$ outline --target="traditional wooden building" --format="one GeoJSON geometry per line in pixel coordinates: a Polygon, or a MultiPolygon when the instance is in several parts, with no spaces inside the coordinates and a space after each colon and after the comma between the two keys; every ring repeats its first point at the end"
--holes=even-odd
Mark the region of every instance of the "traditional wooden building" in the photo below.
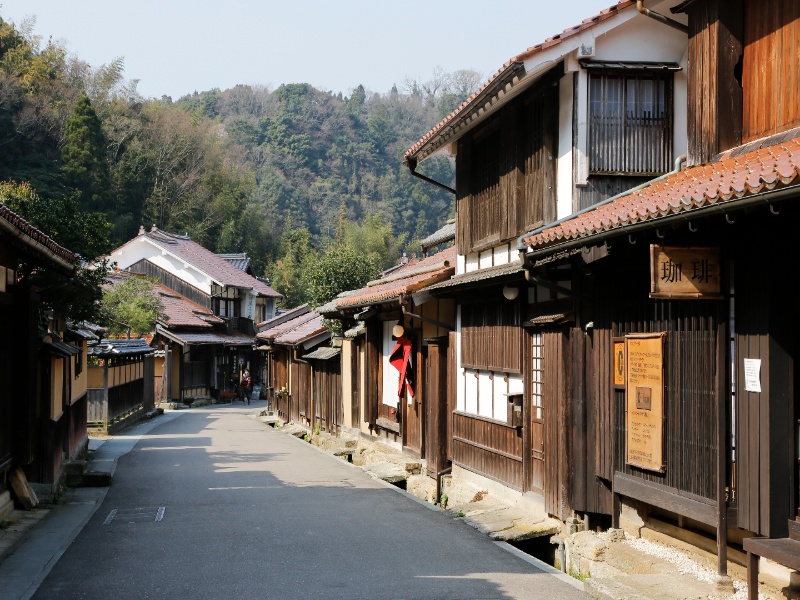
{"type": "Polygon", "coordinates": [[[85,354],[80,346],[63,341],[67,331],[65,320],[47,309],[42,296],[47,292],[36,288],[30,278],[22,277],[21,264],[47,269],[64,277],[64,283],[75,274],[76,257],[0,203],[0,326],[5,342],[0,347],[0,514],[11,506],[7,485],[7,476],[11,469],[21,468],[39,494],[49,497],[61,479],[63,462],[73,457],[86,447],[86,407],[85,354]]]}
{"type": "Polygon", "coordinates": [[[405,161],[413,174],[431,181],[416,170],[433,154],[450,154],[456,164],[456,273],[452,279],[431,287],[429,294],[454,300],[457,306],[451,370],[454,374],[451,447],[454,475],[501,487],[532,500],[531,509],[564,519],[579,514],[611,515],[611,485],[604,470],[605,450],[594,445],[596,403],[601,400],[588,395],[585,404],[571,405],[565,391],[564,366],[546,372],[552,353],[563,353],[566,347],[546,341],[542,328],[585,327],[571,304],[573,293],[567,271],[554,270],[545,277],[528,276],[518,254],[517,239],[521,234],[585,209],[672,170],[686,154],[687,25],[685,16],[650,18],[679,4],[667,1],[649,3],[647,11],[629,1],[619,3],[510,59],[488,82],[406,152],[405,161]]]}
{"type": "Polygon", "coordinates": [[[340,424],[338,418],[342,411],[340,406],[341,392],[336,389],[340,372],[338,357],[338,351],[314,352],[331,339],[331,332],[324,326],[322,316],[304,305],[263,324],[264,329],[255,336],[260,350],[268,353],[269,375],[267,390],[267,399],[282,419],[313,428],[319,423],[320,430],[337,431],[340,424]],[[311,353],[312,360],[305,359],[311,353]]]}
{"type": "Polygon", "coordinates": [[[448,335],[454,326],[453,301],[432,298],[424,292],[428,286],[448,279],[454,272],[455,248],[451,247],[421,259],[413,257],[381,278],[370,282],[362,289],[347,292],[318,310],[329,318],[341,320],[346,326],[342,341],[344,414],[347,430],[377,439],[412,455],[423,458],[434,476],[443,467],[446,438],[438,424],[445,428],[448,335]]]}
{"type": "Polygon", "coordinates": [[[688,17],[688,167],[553,223],[522,234],[519,244],[530,283],[562,281],[566,303],[575,316],[573,323],[542,325],[544,411],[566,406],[565,419],[578,434],[567,437],[574,477],[567,477],[573,510],[612,515],[615,522],[658,528],[697,542],[710,538],[717,547],[719,574],[726,574],[729,547],[750,552],[750,597],[756,594],[759,555],[795,570],[800,566],[798,447],[798,343],[791,315],[792,281],[785,267],[798,214],[800,159],[800,45],[800,5],[775,2],[692,0],[674,8],[688,17]],[[594,460],[582,463],[574,457],[594,455],[594,460]]]}

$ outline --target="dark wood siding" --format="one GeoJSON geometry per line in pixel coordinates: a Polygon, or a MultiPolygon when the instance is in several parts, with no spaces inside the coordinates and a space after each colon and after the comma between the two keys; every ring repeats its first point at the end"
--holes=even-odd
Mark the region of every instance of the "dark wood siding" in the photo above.
{"type": "Polygon", "coordinates": [[[170,289],[177,292],[193,301],[210,310],[212,309],[211,300],[211,296],[198,289],[188,284],[181,279],[146,260],[142,260],[135,263],[129,267],[130,271],[136,273],[142,273],[157,280],[170,289]]]}
{"type": "Polygon", "coordinates": [[[704,2],[696,2],[689,7],[688,88],[688,163],[692,165],[707,161],[721,151],[742,144],[742,86],[737,77],[737,65],[742,54],[743,30],[742,0],[708,0],[704,2]]]}
{"type": "MultiPolygon", "coordinates": [[[[664,461],[667,469],[663,474],[638,469],[625,464],[626,423],[625,418],[625,395],[623,391],[614,390],[616,439],[615,462],[617,471],[644,480],[662,484],[677,491],[679,495],[698,498],[710,504],[717,499],[717,470],[718,446],[717,427],[726,425],[718,422],[717,375],[717,343],[717,324],[724,316],[722,303],[714,301],[695,302],[683,301],[652,301],[641,304],[638,310],[632,305],[627,306],[626,315],[616,323],[613,334],[619,336],[634,332],[666,332],[664,409],[665,413],[664,446],[664,461]]],[[[609,359],[611,352],[603,352],[609,359]]]]}
{"type": "Polygon", "coordinates": [[[795,516],[797,497],[796,473],[792,461],[796,453],[793,426],[797,421],[793,371],[797,370],[793,358],[798,349],[793,283],[785,275],[784,265],[773,258],[791,252],[791,244],[771,239],[740,250],[735,265],[735,279],[738,283],[735,295],[735,322],[737,425],[737,497],[739,526],[761,535],[779,537],[787,535],[787,520],[795,516]],[[762,360],[760,371],[761,393],[745,390],[744,358],[762,360]]]}
{"type": "Polygon", "coordinates": [[[320,430],[337,435],[343,422],[344,411],[343,410],[341,380],[341,357],[336,357],[323,361],[313,361],[313,384],[315,419],[320,423],[320,430]]]}
{"type": "MultiPolygon", "coordinates": [[[[457,209],[457,243],[461,252],[468,253],[488,248],[513,239],[548,220],[556,219],[556,170],[558,91],[552,76],[508,104],[494,117],[458,142],[456,187],[457,209]]],[[[558,66],[553,72],[559,72],[558,66]]]]}
{"type": "Polygon", "coordinates": [[[522,353],[523,331],[520,326],[521,322],[522,308],[521,304],[512,302],[483,302],[461,304],[462,317],[461,326],[461,361],[462,367],[501,372],[522,373],[522,353]]]}
{"type": "Polygon", "coordinates": [[[800,125],[800,3],[795,0],[760,0],[747,2],[745,6],[745,42],[742,75],[742,83],[744,94],[743,142],[747,142],[800,125]]]}
{"type": "Polygon", "coordinates": [[[448,350],[447,337],[440,342],[430,343],[427,348],[427,353],[425,357],[425,398],[424,402],[425,414],[425,433],[424,456],[427,460],[427,474],[432,478],[447,466],[448,377],[447,360],[448,350]]]}
{"type": "Polygon", "coordinates": [[[514,489],[523,490],[522,430],[509,425],[456,411],[453,415],[452,459],[454,463],[467,469],[503,483],[514,489]]]}

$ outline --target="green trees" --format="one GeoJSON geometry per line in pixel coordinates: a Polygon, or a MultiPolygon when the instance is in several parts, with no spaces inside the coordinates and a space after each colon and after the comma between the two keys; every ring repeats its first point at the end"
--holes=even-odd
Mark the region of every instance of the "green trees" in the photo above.
{"type": "Polygon", "coordinates": [[[109,190],[108,167],[106,160],[106,142],[101,123],[85,92],[78,100],[72,115],[67,120],[65,130],[65,143],[61,155],[66,184],[76,191],[83,206],[91,210],[108,210],[106,199],[109,190]]]}
{"type": "MultiPolygon", "coordinates": [[[[357,85],[348,96],[319,90],[306,83],[288,84],[275,89],[243,85],[193,94],[175,102],[141,98],[134,82],[125,82],[122,58],[95,68],[68,53],[62,43],[50,41],[42,47],[41,40],[31,34],[31,24],[20,28],[0,19],[0,180],[29,181],[42,201],[60,204],[54,215],[78,209],[85,214],[99,212],[114,228],[101,225],[87,239],[96,244],[99,236],[111,236],[114,246],[134,236],[140,224],[189,235],[215,252],[247,252],[257,273],[270,275],[276,288],[286,294],[288,307],[308,299],[303,278],[311,267],[306,258],[328,251],[333,241],[354,249],[378,271],[395,262],[403,250],[413,251],[417,240],[429,234],[453,214],[453,199],[448,193],[410,176],[402,161],[404,151],[469,94],[480,79],[470,70],[447,75],[440,68],[429,82],[412,81],[381,95],[357,85]],[[68,207],[63,196],[73,194],[75,207],[68,207]]],[[[424,173],[453,186],[452,162],[434,157],[424,163],[424,173]]],[[[64,230],[63,221],[52,225],[64,230]]]]}
{"type": "Polygon", "coordinates": [[[23,265],[22,278],[46,291],[44,300],[61,314],[77,321],[85,320],[94,321],[97,317],[98,302],[101,296],[101,285],[110,270],[106,262],[95,263],[91,269],[86,266],[112,250],[108,238],[110,226],[100,214],[82,212],[73,197],[45,198],[37,194],[29,183],[0,182],[0,201],[58,243],[78,256],[76,277],[65,287],[53,273],[23,265]]]}
{"type": "Polygon", "coordinates": [[[133,275],[116,281],[104,289],[101,306],[101,312],[102,324],[108,327],[110,333],[117,335],[125,335],[129,340],[132,333],[142,335],[153,331],[156,321],[164,319],[164,307],[160,297],[154,289],[155,282],[147,277],[133,275]]]}

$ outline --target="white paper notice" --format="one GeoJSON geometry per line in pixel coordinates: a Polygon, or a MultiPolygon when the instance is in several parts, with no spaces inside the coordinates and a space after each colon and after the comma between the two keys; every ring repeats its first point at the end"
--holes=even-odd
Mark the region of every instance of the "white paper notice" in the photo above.
{"type": "Polygon", "coordinates": [[[744,365],[745,391],[761,393],[761,388],[760,377],[761,359],[752,359],[744,358],[744,365]]]}

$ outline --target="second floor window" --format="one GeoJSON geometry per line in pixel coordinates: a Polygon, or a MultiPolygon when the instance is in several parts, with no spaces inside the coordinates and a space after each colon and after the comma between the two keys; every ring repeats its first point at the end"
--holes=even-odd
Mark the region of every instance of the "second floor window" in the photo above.
{"type": "Polygon", "coordinates": [[[589,168],[591,174],[634,175],[658,175],[671,171],[672,151],[672,72],[621,72],[598,70],[589,74],[589,168]]]}
{"type": "Polygon", "coordinates": [[[217,316],[223,317],[230,318],[238,316],[235,312],[236,301],[232,299],[219,298],[221,299],[217,299],[218,304],[216,312],[217,316]]]}

